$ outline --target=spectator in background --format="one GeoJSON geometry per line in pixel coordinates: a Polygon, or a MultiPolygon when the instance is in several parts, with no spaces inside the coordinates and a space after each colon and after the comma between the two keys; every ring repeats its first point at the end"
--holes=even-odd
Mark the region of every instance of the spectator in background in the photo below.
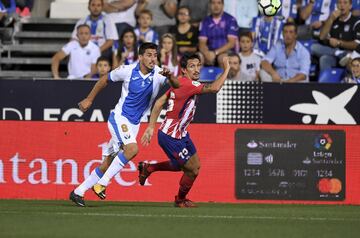
{"type": "Polygon", "coordinates": [[[259,79],[259,74],[261,61],[261,57],[253,52],[253,42],[252,33],[250,32],[244,32],[240,34],[239,44],[240,46],[240,51],[239,55],[241,60],[241,71],[243,75],[242,78],[246,81],[258,81],[259,79]]]}
{"type": "Polygon", "coordinates": [[[194,27],[198,28],[200,24],[201,21],[208,15],[209,11],[209,0],[180,0],[179,7],[187,6],[190,10],[191,9],[190,15],[191,23],[194,27]]]}
{"type": "Polygon", "coordinates": [[[356,49],[360,40],[360,33],[356,32],[356,28],[359,23],[360,25],[359,18],[352,16],[351,11],[351,0],[337,0],[337,9],[333,11],[324,24],[321,30],[320,35],[320,40],[322,40],[324,44],[313,44],[311,47],[311,53],[319,58],[320,72],[328,68],[333,67],[337,65],[337,61],[343,57],[348,53],[356,49]]]}
{"type": "Polygon", "coordinates": [[[202,21],[200,26],[199,43],[199,48],[203,58],[204,58],[205,64],[209,65],[213,65],[217,63],[221,67],[223,67],[223,57],[227,56],[230,51],[234,51],[238,38],[238,28],[237,23],[235,18],[224,11],[224,4],[223,0],[210,0],[210,5],[211,15],[207,17],[202,21]]]}
{"type": "Polygon", "coordinates": [[[6,27],[10,25],[14,22],[13,14],[15,13],[16,5],[15,0],[12,0],[8,1],[0,1],[0,27],[6,27]]]}
{"type": "Polygon", "coordinates": [[[136,24],[135,14],[135,10],[137,5],[135,0],[105,0],[104,5],[104,10],[107,14],[107,15],[116,26],[119,38],[121,36],[123,31],[128,28],[134,28],[136,24]]]}
{"type": "Polygon", "coordinates": [[[344,78],[344,82],[349,83],[351,83],[360,84],[360,57],[358,57],[351,60],[350,68],[351,72],[351,75],[344,78]]]}
{"type": "Polygon", "coordinates": [[[190,19],[191,12],[189,8],[185,6],[183,6],[178,8],[177,14],[177,18],[178,22],[177,26],[173,26],[170,30],[171,33],[175,36],[177,48],[179,53],[182,54],[186,53],[186,52],[190,53],[194,53],[197,51],[198,39],[198,29],[192,25],[190,24],[191,18],[190,19]]]}
{"type": "Polygon", "coordinates": [[[160,44],[161,49],[160,50],[161,64],[163,67],[168,69],[174,76],[178,76],[180,73],[179,63],[179,59],[177,51],[176,42],[175,38],[172,34],[166,33],[161,37],[160,44]]]}
{"type": "Polygon", "coordinates": [[[154,16],[153,26],[155,30],[159,35],[160,37],[164,34],[169,32],[170,27],[176,24],[175,17],[177,9],[177,0],[139,0],[138,5],[136,9],[136,14],[138,17],[140,13],[143,9],[147,9],[151,11],[155,17],[154,16]]]}
{"type": "Polygon", "coordinates": [[[281,0],[282,4],[282,6],[280,10],[277,15],[281,16],[285,22],[295,22],[296,18],[297,20],[298,9],[299,7],[298,0],[281,0]]]}
{"type": "Polygon", "coordinates": [[[324,23],[328,18],[331,13],[335,10],[336,4],[336,0],[317,0],[319,1],[311,0],[303,0],[303,6],[300,11],[300,18],[305,21],[305,25],[301,26],[299,29],[299,37],[303,39],[311,39],[313,34],[318,37],[320,33],[320,30],[324,23]]]}
{"type": "Polygon", "coordinates": [[[226,79],[228,79],[232,81],[247,81],[250,79],[244,75],[241,70],[241,60],[238,54],[233,52],[229,53],[228,56],[230,69],[226,79]]]}
{"type": "Polygon", "coordinates": [[[284,42],[279,42],[273,47],[271,49],[262,61],[261,64],[262,69],[260,72],[260,76],[262,81],[284,82],[303,82],[308,81],[308,78],[310,66],[310,55],[308,51],[302,44],[297,41],[297,26],[293,23],[289,22],[284,24],[283,31],[284,42]]]}
{"type": "Polygon", "coordinates": [[[84,24],[90,25],[91,33],[91,41],[95,44],[100,47],[100,51],[107,56],[110,57],[111,53],[105,53],[109,50],[111,52],[111,48],[114,40],[118,40],[118,37],[115,25],[110,18],[103,14],[102,13],[104,5],[103,0],[89,0],[88,6],[89,12],[90,10],[90,15],[85,18],[79,20],[76,24],[74,29],[72,33],[72,38],[76,40],[77,30],[77,26],[84,24]]]}
{"type": "Polygon", "coordinates": [[[113,47],[113,70],[121,65],[128,65],[134,63],[138,60],[137,47],[137,40],[136,35],[133,30],[129,28],[130,29],[125,29],[119,40],[120,41],[115,42],[114,46],[113,47]]]}
{"type": "Polygon", "coordinates": [[[77,27],[77,36],[78,40],[71,41],[68,43],[59,51],[53,56],[51,66],[52,72],[54,79],[60,79],[59,70],[59,63],[69,55],[68,70],[68,79],[83,78],[91,78],[93,74],[96,74],[96,63],[99,56],[100,58],[100,48],[92,42],[90,41],[91,37],[90,28],[88,25],[84,24],[77,27]]]}
{"type": "Polygon", "coordinates": [[[353,0],[352,3],[352,14],[357,17],[359,17],[360,15],[360,0],[353,0]]]}
{"type": "Polygon", "coordinates": [[[258,16],[258,6],[257,1],[241,0],[224,0],[224,11],[235,17],[237,21],[237,23],[239,27],[239,33],[251,31],[252,28],[253,18],[258,16]]]}
{"type": "Polygon", "coordinates": [[[263,56],[268,53],[271,48],[280,40],[282,36],[281,34],[284,23],[280,18],[276,17],[258,16],[260,17],[254,18],[252,33],[253,31],[254,47],[255,50],[259,55],[263,56]]]}
{"type": "Polygon", "coordinates": [[[146,9],[144,9],[139,13],[138,22],[138,26],[134,31],[137,37],[138,43],[138,45],[141,45],[142,43],[149,42],[153,43],[158,44],[159,40],[159,38],[158,33],[151,27],[153,17],[152,12],[146,9]]]}
{"type": "Polygon", "coordinates": [[[99,79],[103,76],[108,74],[110,72],[111,68],[110,62],[108,58],[104,56],[100,56],[97,60],[96,64],[97,72],[96,74],[91,77],[94,79],[99,79]]]}

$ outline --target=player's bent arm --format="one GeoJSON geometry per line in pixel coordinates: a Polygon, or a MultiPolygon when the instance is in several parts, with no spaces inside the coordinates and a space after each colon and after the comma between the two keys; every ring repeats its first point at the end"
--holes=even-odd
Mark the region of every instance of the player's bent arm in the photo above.
{"type": "Polygon", "coordinates": [[[53,74],[54,79],[60,79],[59,72],[59,65],[61,61],[65,58],[66,58],[66,55],[64,51],[60,50],[52,57],[51,64],[52,76],[53,74]]]}
{"type": "Polygon", "coordinates": [[[178,77],[176,77],[172,74],[171,73],[170,77],[168,77],[170,85],[172,85],[170,86],[174,88],[178,88],[180,87],[180,83],[179,82],[178,77]]]}
{"type": "Polygon", "coordinates": [[[202,94],[209,93],[216,93],[220,90],[224,83],[227,77],[230,67],[228,66],[226,66],[223,73],[213,82],[211,84],[207,84],[203,87],[201,92],[202,94]]]}

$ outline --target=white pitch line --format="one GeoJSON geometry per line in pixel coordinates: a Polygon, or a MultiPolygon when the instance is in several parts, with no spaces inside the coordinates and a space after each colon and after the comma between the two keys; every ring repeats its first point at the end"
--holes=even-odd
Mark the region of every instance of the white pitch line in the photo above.
{"type": "Polygon", "coordinates": [[[26,214],[49,215],[77,216],[89,216],[112,217],[130,217],[153,218],[181,218],[204,219],[225,219],[232,220],[230,219],[247,220],[286,220],[309,221],[342,221],[347,222],[351,221],[360,222],[360,217],[359,219],[353,218],[326,217],[298,217],[264,216],[243,216],[221,215],[192,215],[170,214],[142,214],[120,213],[82,213],[60,212],[34,212],[28,211],[30,212],[6,211],[2,211],[0,214],[26,214]]]}

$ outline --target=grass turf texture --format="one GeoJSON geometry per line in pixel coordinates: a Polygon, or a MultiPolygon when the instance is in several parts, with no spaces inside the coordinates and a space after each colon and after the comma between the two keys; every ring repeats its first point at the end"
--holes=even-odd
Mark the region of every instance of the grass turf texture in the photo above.
{"type": "Polygon", "coordinates": [[[290,237],[315,237],[319,238],[360,237],[360,206],[312,205],[285,205],[229,204],[199,203],[199,208],[187,209],[174,208],[172,203],[107,202],[92,202],[88,201],[85,208],[75,207],[71,201],[44,201],[22,200],[0,200],[0,237],[6,238],[11,237],[83,237],[87,238],[94,237],[152,237],[156,238],[191,237],[203,237],[207,238],[218,237],[222,238],[227,237],[265,237],[269,238],[290,237]]]}

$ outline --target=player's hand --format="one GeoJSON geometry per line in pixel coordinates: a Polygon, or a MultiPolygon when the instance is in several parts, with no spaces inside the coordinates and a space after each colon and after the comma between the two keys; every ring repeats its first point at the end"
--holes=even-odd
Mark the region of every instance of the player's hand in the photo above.
{"type": "Polygon", "coordinates": [[[338,9],[336,9],[336,10],[332,12],[331,17],[334,21],[335,20],[341,15],[341,11],[338,9]]]}
{"type": "Polygon", "coordinates": [[[172,77],[171,76],[171,73],[169,69],[165,67],[163,67],[161,72],[158,73],[168,78],[172,77]]]}
{"type": "Polygon", "coordinates": [[[79,108],[82,112],[86,112],[91,106],[92,105],[92,101],[87,98],[85,98],[85,99],[78,103],[79,108]]]}
{"type": "Polygon", "coordinates": [[[227,70],[225,69],[230,69],[229,58],[230,57],[225,56],[224,58],[223,56],[223,61],[224,69],[227,70]]]}
{"type": "Polygon", "coordinates": [[[330,38],[329,41],[330,46],[335,47],[333,48],[337,48],[339,45],[339,40],[335,38],[330,38]]]}
{"type": "Polygon", "coordinates": [[[153,136],[154,128],[150,127],[147,127],[141,139],[141,142],[143,146],[148,146],[150,143],[152,136],[153,136]]]}
{"type": "Polygon", "coordinates": [[[275,82],[281,82],[282,80],[279,74],[277,72],[275,73],[272,75],[271,74],[272,78],[272,81],[275,82]]]}

